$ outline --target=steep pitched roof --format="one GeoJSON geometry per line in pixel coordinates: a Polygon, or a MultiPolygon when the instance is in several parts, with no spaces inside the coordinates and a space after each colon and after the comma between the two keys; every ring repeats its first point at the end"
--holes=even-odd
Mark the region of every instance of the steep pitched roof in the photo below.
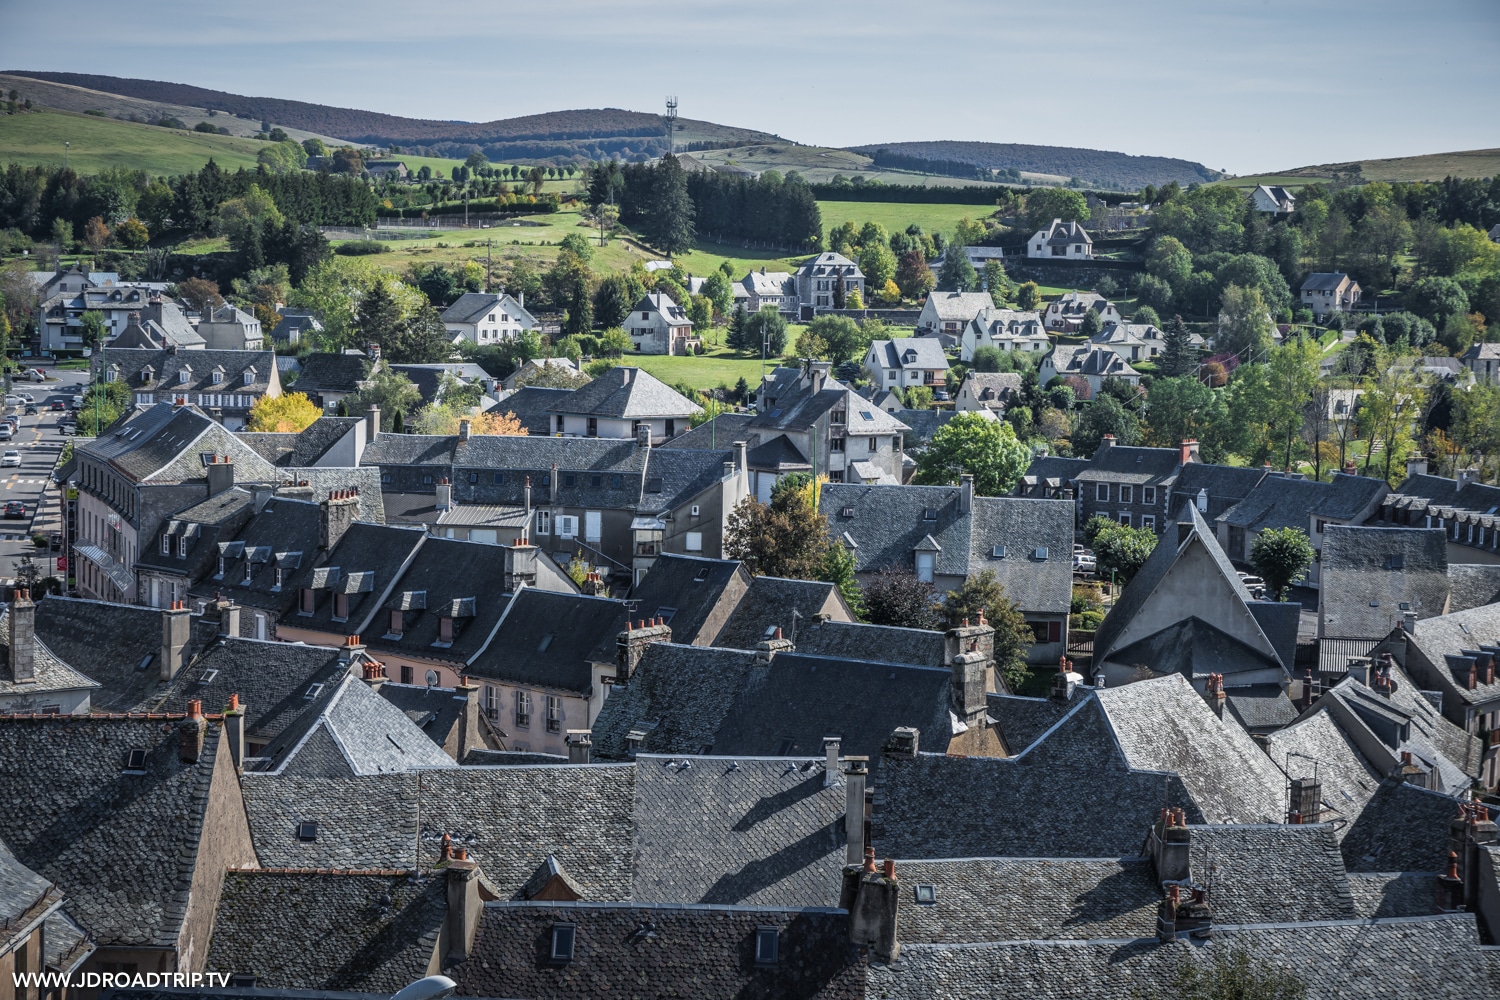
{"type": "Polygon", "coordinates": [[[1343,837],[1341,848],[1349,872],[1417,872],[1440,873],[1446,870],[1449,826],[1458,812],[1454,798],[1395,779],[1387,779],[1376,791],[1343,837]]]}
{"type": "Polygon", "coordinates": [[[1500,647],[1500,604],[1492,604],[1416,622],[1407,641],[1417,646],[1427,661],[1439,672],[1446,672],[1453,692],[1467,704],[1479,704],[1500,699],[1500,677],[1495,683],[1485,684],[1482,671],[1474,688],[1468,688],[1467,679],[1473,656],[1465,657],[1464,650],[1477,651],[1482,646],[1500,647]]]}
{"type": "Polygon", "coordinates": [[[466,661],[468,670],[475,676],[572,692],[588,698],[594,694],[590,654],[608,638],[611,649],[623,603],[608,598],[547,592],[527,587],[509,599],[499,619],[466,661]]]}
{"type": "Polygon", "coordinates": [[[547,388],[535,386],[525,386],[506,396],[495,408],[495,413],[512,413],[527,429],[529,435],[547,436],[553,433],[553,413],[566,407],[566,400],[576,390],[557,388],[547,388]]]}
{"type": "Polygon", "coordinates": [[[937,667],[946,664],[946,633],[931,630],[874,625],[829,620],[799,628],[795,640],[797,650],[808,654],[874,662],[902,663],[937,667]]]}
{"type": "Polygon", "coordinates": [[[132,482],[171,483],[204,479],[208,454],[228,455],[236,467],[236,479],[241,482],[277,482],[281,478],[272,465],[195,406],[180,406],[162,402],[128,415],[96,438],[81,442],[77,447],[78,454],[108,464],[132,482]]]}
{"type": "Polygon", "coordinates": [[[1070,501],[1005,497],[974,497],[968,572],[993,571],[1009,599],[1027,612],[1059,614],[1068,612],[1071,602],[1072,575],[1070,558],[1075,508],[1070,501]]]}
{"type": "MultiPolygon", "coordinates": [[[[128,712],[145,710],[159,684],[160,654],[162,647],[162,611],[152,608],[54,596],[36,603],[36,635],[56,656],[101,685],[90,697],[94,712],[128,712]]],[[[190,643],[189,655],[197,644],[190,643]]]]}
{"type": "Polygon", "coordinates": [[[325,391],[352,393],[359,391],[358,383],[368,377],[372,359],[362,353],[313,352],[302,359],[301,373],[292,387],[294,391],[314,394],[325,391]]]}
{"type": "Polygon", "coordinates": [[[1338,473],[1327,483],[1291,477],[1273,472],[1267,475],[1249,495],[1218,518],[1222,522],[1256,532],[1269,528],[1297,527],[1306,530],[1311,517],[1319,516],[1337,519],[1353,519],[1371,502],[1389,490],[1382,480],[1338,473]]]}
{"type": "Polygon", "coordinates": [[[667,417],[686,418],[703,412],[701,407],[686,398],[645,370],[633,367],[618,367],[609,370],[556,403],[554,412],[601,417],[645,419],[667,417]]]}
{"type": "Polygon", "coordinates": [[[994,304],[989,292],[932,291],[928,295],[925,305],[930,305],[939,320],[960,321],[966,322],[985,309],[992,308],[994,304]]]}
{"type": "Polygon", "coordinates": [[[509,294],[466,292],[444,310],[441,317],[444,322],[465,323],[478,323],[484,316],[500,310],[515,319],[528,329],[536,325],[535,319],[509,294]]]}
{"type": "Polygon", "coordinates": [[[0,695],[7,697],[7,712],[18,713],[41,710],[43,705],[63,692],[89,691],[100,688],[100,684],[86,676],[61,659],[39,638],[34,637],[33,676],[28,680],[18,683],[11,679],[8,667],[11,638],[10,626],[11,610],[7,605],[0,613],[0,695]]]}
{"type": "Polygon", "coordinates": [[[1321,784],[1324,821],[1339,820],[1337,834],[1341,841],[1381,784],[1382,778],[1327,706],[1320,706],[1293,724],[1266,736],[1266,752],[1274,763],[1283,769],[1289,778],[1317,778],[1321,784]]]}
{"type": "Polygon", "coordinates": [[[950,364],[939,342],[929,338],[905,338],[900,340],[878,340],[871,343],[869,348],[875,365],[892,370],[947,370],[950,364]]]}
{"type": "Polygon", "coordinates": [[[1336,291],[1346,282],[1350,280],[1348,274],[1337,272],[1314,272],[1309,275],[1299,288],[1300,292],[1317,291],[1336,291]]]}
{"type": "Polygon", "coordinates": [[[103,362],[108,379],[121,382],[135,392],[181,392],[262,395],[269,390],[272,377],[276,370],[274,351],[218,350],[129,349],[110,346],[105,348],[103,362]]]}
{"type": "Polygon", "coordinates": [[[969,570],[972,533],[972,513],[963,511],[960,487],[826,484],[820,492],[819,510],[828,518],[831,540],[851,548],[858,572],[871,572],[894,567],[912,568],[916,547],[929,537],[938,544],[934,572],[939,575],[967,576],[969,570]]]}
{"type": "Polygon", "coordinates": [[[415,872],[365,871],[231,870],[224,877],[205,969],[225,974],[252,973],[259,989],[311,989],[390,994],[423,977],[433,959],[447,910],[445,877],[422,877],[415,872]]]}
{"type": "Polygon", "coordinates": [[[1106,482],[1136,484],[1147,484],[1157,481],[1168,485],[1181,471],[1181,450],[1176,448],[1139,447],[1114,444],[1096,451],[1088,465],[1076,474],[1075,479],[1081,482],[1106,482]]]}
{"type": "Polygon", "coordinates": [[[786,637],[791,637],[795,626],[799,635],[803,629],[816,621],[818,615],[831,605],[846,619],[853,618],[834,584],[818,581],[796,580],[759,576],[751,580],[749,587],[713,641],[713,645],[728,648],[751,649],[780,627],[786,637]]]}
{"type": "Polygon", "coordinates": [[[1324,532],[1320,569],[1319,622],[1322,635],[1352,638],[1383,638],[1400,625],[1408,611],[1420,620],[1443,614],[1447,609],[1449,588],[1446,534],[1440,529],[1365,527],[1329,525],[1324,532]]]}
{"type": "Polygon", "coordinates": [[[1247,496],[1261,481],[1267,473],[1262,467],[1240,467],[1199,463],[1195,462],[1182,466],[1172,487],[1171,509],[1176,509],[1184,502],[1193,503],[1210,521],[1247,496]]]}

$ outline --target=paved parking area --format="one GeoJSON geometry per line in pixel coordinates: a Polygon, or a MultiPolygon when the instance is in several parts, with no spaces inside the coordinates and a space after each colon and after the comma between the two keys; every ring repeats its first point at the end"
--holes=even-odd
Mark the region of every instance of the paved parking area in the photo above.
{"type": "Polygon", "coordinates": [[[0,453],[17,451],[22,459],[19,467],[0,468],[0,508],[11,501],[19,501],[26,506],[25,518],[0,520],[0,576],[12,577],[22,556],[31,554],[45,576],[55,573],[55,553],[35,548],[29,540],[35,532],[49,533],[60,530],[59,492],[50,479],[67,438],[60,430],[62,414],[45,408],[56,399],[66,404],[89,379],[86,371],[55,371],[44,369],[55,378],[43,383],[13,382],[12,393],[30,393],[40,410],[35,416],[19,415],[19,431],[11,441],[0,441],[0,453]]]}

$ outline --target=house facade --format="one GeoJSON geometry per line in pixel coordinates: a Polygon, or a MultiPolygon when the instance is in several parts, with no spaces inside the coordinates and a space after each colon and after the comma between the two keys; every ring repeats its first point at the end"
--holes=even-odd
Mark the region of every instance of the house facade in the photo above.
{"type": "Polygon", "coordinates": [[[732,288],[736,304],[743,304],[748,313],[754,313],[767,306],[772,306],[782,313],[794,316],[798,313],[799,299],[796,280],[792,274],[783,271],[769,272],[763,267],[756,271],[751,271],[732,288]]]}
{"type": "Polygon", "coordinates": [[[1021,391],[1022,379],[1018,373],[985,373],[970,371],[966,375],[955,397],[955,408],[956,412],[987,411],[1003,413],[1010,399],[1021,391]]]}
{"type": "Polygon", "coordinates": [[[1037,231],[1027,243],[1027,258],[1089,260],[1093,258],[1091,238],[1079,222],[1065,222],[1055,218],[1047,228],[1037,231]]]}
{"type": "Polygon", "coordinates": [[[637,302],[622,325],[636,350],[646,354],[680,355],[693,353],[702,343],[693,331],[693,325],[685,310],[666,293],[648,293],[637,302]]]}
{"type": "Polygon", "coordinates": [[[971,362],[978,348],[988,346],[1004,351],[1045,352],[1051,347],[1051,340],[1044,327],[1040,315],[1036,312],[991,308],[981,312],[964,328],[959,345],[961,361],[971,362]]]}
{"type": "Polygon", "coordinates": [[[261,323],[255,316],[225,302],[198,322],[197,330],[208,350],[260,351],[264,341],[261,323]]]}
{"type": "Polygon", "coordinates": [[[1296,199],[1287,188],[1277,185],[1258,185],[1251,194],[1250,198],[1256,211],[1275,214],[1289,214],[1296,210],[1296,199]]]}
{"type": "Polygon", "coordinates": [[[899,340],[880,340],[872,342],[864,359],[864,366],[878,390],[925,386],[941,390],[946,384],[946,378],[949,368],[948,359],[937,340],[929,338],[907,338],[899,340]]]}
{"type": "Polygon", "coordinates": [[[562,397],[551,405],[553,433],[568,437],[609,438],[635,441],[648,432],[652,444],[658,445],[687,431],[692,418],[702,413],[702,408],[644,370],[636,367],[616,367],[605,372],[588,384],[562,397]]]}
{"type": "Polygon", "coordinates": [[[196,406],[232,431],[245,429],[251,409],[260,398],[281,396],[281,383],[273,351],[223,350],[179,350],[175,348],[152,350],[106,347],[103,352],[102,366],[104,382],[119,382],[130,387],[137,406],[148,407],[160,402],[196,406]]]}
{"type": "Polygon", "coordinates": [[[1043,359],[1038,371],[1038,378],[1044,385],[1054,377],[1080,377],[1087,381],[1093,394],[1098,395],[1105,379],[1120,379],[1134,386],[1139,384],[1140,374],[1115,351],[1089,343],[1080,345],[1058,345],[1043,359]]]}
{"type": "Polygon", "coordinates": [[[842,285],[843,300],[847,302],[847,296],[856,291],[865,299],[865,277],[856,263],[843,255],[832,251],[826,251],[817,255],[799,267],[795,275],[801,315],[805,318],[811,318],[817,310],[835,308],[836,287],[842,285]]]}
{"type": "Polygon", "coordinates": [[[1311,310],[1318,322],[1334,312],[1348,312],[1360,301],[1361,287],[1346,274],[1337,272],[1315,272],[1306,279],[1299,290],[1299,301],[1311,310]]]}
{"type": "Polygon", "coordinates": [[[522,332],[533,329],[538,325],[536,319],[524,308],[524,296],[519,300],[507,294],[469,292],[462,295],[443,311],[441,318],[450,337],[456,343],[463,341],[478,345],[495,344],[518,337],[522,332]]]}
{"type": "Polygon", "coordinates": [[[959,337],[976,316],[994,308],[994,302],[988,292],[958,292],[934,291],[929,293],[917,321],[917,333],[939,333],[955,338],[959,337]]]}
{"type": "Polygon", "coordinates": [[[1469,369],[1477,380],[1494,385],[1500,385],[1500,343],[1492,343],[1473,344],[1460,358],[1465,367],[1469,369]]]}
{"type": "Polygon", "coordinates": [[[1098,315],[1101,329],[1124,321],[1118,308],[1103,296],[1093,292],[1069,292],[1048,304],[1043,316],[1047,330],[1062,333],[1077,333],[1081,327],[1085,314],[1091,311],[1098,315]]]}

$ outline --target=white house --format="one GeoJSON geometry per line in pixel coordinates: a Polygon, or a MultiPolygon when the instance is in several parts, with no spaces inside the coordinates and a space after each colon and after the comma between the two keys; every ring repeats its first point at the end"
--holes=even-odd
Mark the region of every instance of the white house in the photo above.
{"type": "Polygon", "coordinates": [[[648,354],[682,355],[691,353],[702,341],[693,334],[693,326],[684,309],[665,293],[648,293],[637,302],[623,324],[625,332],[629,335],[636,350],[648,354]]]}
{"type": "Polygon", "coordinates": [[[743,303],[748,313],[754,313],[766,306],[774,306],[781,312],[796,315],[799,303],[796,280],[791,273],[782,271],[769,272],[763,267],[756,271],[751,271],[733,286],[734,301],[738,304],[743,303]]]}
{"type": "Polygon", "coordinates": [[[1080,260],[1092,260],[1092,240],[1078,222],[1064,222],[1060,219],[1054,219],[1048,228],[1037,231],[1028,243],[1027,254],[1029,258],[1060,258],[1080,260]]]}
{"type": "MultiPolygon", "coordinates": [[[[1161,330],[1151,324],[1115,323],[1108,326],[1089,340],[1089,344],[1114,351],[1126,362],[1149,361],[1160,355],[1165,348],[1165,336],[1161,330]]],[[[1197,334],[1190,334],[1189,339],[1193,346],[1200,348],[1205,344],[1204,338],[1197,334]]]]}
{"type": "Polygon", "coordinates": [[[906,338],[899,340],[878,340],[872,342],[864,360],[864,365],[877,389],[903,388],[920,385],[942,388],[946,385],[946,376],[949,369],[948,359],[937,341],[929,338],[906,338]]]}
{"type": "Polygon", "coordinates": [[[1310,308],[1315,318],[1320,321],[1326,316],[1334,312],[1347,312],[1360,300],[1361,287],[1346,274],[1337,272],[1316,272],[1309,275],[1300,288],[1300,299],[1302,304],[1310,308]]]}
{"type": "Polygon", "coordinates": [[[516,299],[507,294],[499,294],[470,292],[462,295],[443,311],[441,318],[451,339],[456,343],[462,340],[481,345],[498,343],[515,338],[524,331],[533,329],[538,325],[536,320],[524,307],[524,301],[516,299]]]}
{"type": "Polygon", "coordinates": [[[1046,352],[1052,343],[1037,312],[991,308],[974,317],[964,330],[960,343],[960,359],[966,362],[971,362],[978,347],[989,346],[1005,351],[1046,352]]]}
{"type": "Polygon", "coordinates": [[[1140,374],[1117,354],[1109,349],[1090,344],[1076,345],[1059,345],[1043,359],[1038,372],[1039,384],[1046,385],[1054,376],[1077,376],[1085,379],[1096,396],[1101,389],[1103,380],[1107,378],[1121,378],[1133,386],[1139,383],[1140,374]]]}
{"type": "Polygon", "coordinates": [[[949,335],[957,339],[972,320],[983,312],[994,307],[994,301],[988,292],[964,292],[932,291],[928,296],[916,324],[919,333],[939,333],[949,335]]]}
{"type": "Polygon", "coordinates": [[[1022,385],[1021,375],[1013,372],[992,372],[986,373],[969,371],[955,396],[955,411],[960,412],[1003,412],[1010,398],[1021,391],[1022,385]]]}
{"type": "Polygon", "coordinates": [[[1258,185],[1250,195],[1254,207],[1257,211],[1277,214],[1292,213],[1295,209],[1295,198],[1290,191],[1281,186],[1258,185]]]}
{"type": "Polygon", "coordinates": [[[1123,321],[1123,317],[1116,306],[1101,295],[1093,292],[1069,292],[1048,305],[1044,315],[1045,325],[1048,330],[1067,333],[1076,333],[1080,329],[1085,315],[1091,311],[1098,315],[1102,329],[1123,321]]]}
{"type": "Polygon", "coordinates": [[[865,277],[855,262],[839,253],[828,251],[817,255],[799,267],[796,273],[796,284],[800,305],[810,310],[835,307],[835,288],[837,283],[842,283],[845,296],[858,291],[862,301],[865,297],[864,286],[865,277]]]}
{"type": "Polygon", "coordinates": [[[255,316],[226,302],[199,320],[197,329],[208,350],[236,350],[259,351],[263,346],[262,324],[255,316]]]}

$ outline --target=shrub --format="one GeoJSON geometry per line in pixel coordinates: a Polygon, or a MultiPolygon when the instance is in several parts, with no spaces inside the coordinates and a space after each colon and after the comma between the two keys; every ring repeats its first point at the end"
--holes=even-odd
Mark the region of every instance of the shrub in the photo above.
{"type": "Polygon", "coordinates": [[[383,242],[376,240],[357,240],[341,244],[334,249],[337,254],[347,256],[358,256],[379,254],[389,252],[389,247],[383,242]]]}

